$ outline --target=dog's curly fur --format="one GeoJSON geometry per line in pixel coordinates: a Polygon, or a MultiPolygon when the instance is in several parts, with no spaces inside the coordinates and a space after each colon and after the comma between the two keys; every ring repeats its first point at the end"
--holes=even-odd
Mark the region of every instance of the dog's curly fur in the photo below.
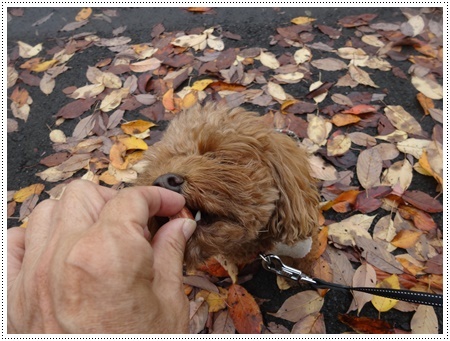
{"type": "Polygon", "coordinates": [[[204,106],[197,105],[177,115],[170,124],[162,139],[146,152],[146,167],[138,178],[137,185],[151,185],[161,175],[171,173],[181,176],[184,180],[180,192],[186,199],[186,206],[193,212],[202,211],[202,218],[188,243],[185,257],[188,268],[196,266],[213,256],[220,255],[237,264],[248,261],[260,252],[269,250],[277,242],[292,244],[309,237],[318,226],[318,193],[310,171],[306,152],[289,137],[270,128],[258,115],[240,108],[233,109],[209,103],[204,106]]]}

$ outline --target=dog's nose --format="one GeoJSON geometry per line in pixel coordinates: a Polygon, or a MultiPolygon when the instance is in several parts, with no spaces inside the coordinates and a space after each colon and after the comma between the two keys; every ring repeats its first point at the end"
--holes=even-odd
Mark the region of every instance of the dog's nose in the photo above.
{"type": "Polygon", "coordinates": [[[178,193],[181,193],[181,188],[184,182],[184,178],[180,175],[171,173],[167,173],[158,177],[153,183],[154,186],[157,186],[165,188],[178,193]]]}

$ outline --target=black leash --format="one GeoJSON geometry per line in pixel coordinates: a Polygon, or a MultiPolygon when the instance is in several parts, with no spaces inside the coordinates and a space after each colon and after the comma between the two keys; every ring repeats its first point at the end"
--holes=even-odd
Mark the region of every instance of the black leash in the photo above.
{"type": "Polygon", "coordinates": [[[314,288],[321,289],[333,289],[347,291],[357,291],[364,292],[375,295],[408,302],[433,306],[438,307],[443,307],[443,295],[412,291],[395,289],[376,288],[364,287],[353,287],[332,283],[316,278],[312,278],[304,274],[299,270],[285,265],[277,255],[267,255],[261,254],[263,268],[278,275],[286,277],[296,281],[305,281],[311,284],[314,288]]]}

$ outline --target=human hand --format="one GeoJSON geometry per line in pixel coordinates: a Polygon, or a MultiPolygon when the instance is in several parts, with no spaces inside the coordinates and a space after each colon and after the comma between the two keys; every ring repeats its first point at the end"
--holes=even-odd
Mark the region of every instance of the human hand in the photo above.
{"type": "Polygon", "coordinates": [[[182,268],[185,245],[195,228],[195,221],[188,219],[175,219],[164,225],[149,243],[147,224],[150,216],[170,216],[179,212],[186,202],[181,195],[158,187],[134,187],[117,191],[82,180],[77,180],[68,185],[60,200],[45,200],[36,207],[30,217],[27,228],[13,228],[8,230],[8,333],[182,333],[188,331],[189,304],[182,287],[182,268]]]}

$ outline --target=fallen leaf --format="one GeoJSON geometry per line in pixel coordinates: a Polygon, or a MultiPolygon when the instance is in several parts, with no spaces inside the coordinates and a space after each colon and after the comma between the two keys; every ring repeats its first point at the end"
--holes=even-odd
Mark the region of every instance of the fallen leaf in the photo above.
{"type": "Polygon", "coordinates": [[[202,43],[206,43],[207,34],[203,34],[197,35],[198,34],[193,34],[191,35],[186,35],[178,37],[171,43],[173,45],[187,48],[192,47],[197,50],[202,50],[202,43]]]}
{"type": "Polygon", "coordinates": [[[296,63],[298,64],[302,64],[311,60],[312,56],[312,53],[310,49],[306,47],[302,47],[304,48],[297,50],[294,54],[294,58],[296,63]]]}
{"type": "Polygon", "coordinates": [[[88,7],[89,8],[84,8],[79,12],[78,13],[75,18],[75,21],[80,22],[78,21],[83,21],[89,18],[92,13],[92,9],[88,7]]]}
{"type": "Polygon", "coordinates": [[[359,104],[357,105],[352,107],[352,108],[345,110],[341,111],[342,114],[346,114],[359,115],[368,113],[372,113],[377,111],[377,109],[375,106],[364,104],[359,104]]]}
{"type": "Polygon", "coordinates": [[[315,18],[300,16],[301,17],[296,17],[292,19],[291,18],[291,23],[295,24],[296,25],[305,25],[310,23],[316,20],[315,18]]]}
{"type": "Polygon", "coordinates": [[[443,212],[443,207],[441,203],[427,194],[423,192],[419,191],[405,191],[402,197],[403,200],[416,207],[426,212],[433,213],[443,212]]]}
{"type": "Polygon", "coordinates": [[[85,153],[87,154],[76,154],[70,157],[66,160],[57,166],[56,165],[56,169],[60,171],[65,173],[70,172],[74,172],[87,167],[91,158],[91,154],[85,153]]]}
{"type": "Polygon", "coordinates": [[[402,23],[400,27],[401,32],[406,36],[414,37],[422,32],[425,27],[425,23],[423,18],[419,15],[416,15],[409,18],[408,22],[402,23]]]}
{"type": "Polygon", "coordinates": [[[383,173],[381,184],[384,185],[388,185],[392,187],[396,186],[396,190],[394,194],[401,196],[407,189],[410,185],[412,181],[413,177],[413,168],[407,159],[406,159],[393,163],[388,169],[386,169],[383,173]],[[401,191],[397,192],[398,189],[401,189],[401,191]]]}
{"type": "Polygon", "coordinates": [[[189,329],[191,334],[197,334],[201,332],[205,327],[206,322],[208,317],[208,305],[202,297],[201,297],[189,302],[189,329]]]}
{"type": "Polygon", "coordinates": [[[337,223],[333,223],[328,226],[329,230],[328,231],[329,240],[337,243],[341,245],[349,246],[353,246],[357,245],[355,238],[357,236],[361,236],[365,238],[372,239],[368,231],[369,227],[370,227],[375,216],[370,217],[366,215],[361,214],[357,214],[352,216],[337,223]]]}
{"type": "Polygon", "coordinates": [[[327,122],[320,116],[314,115],[309,113],[307,117],[309,124],[307,130],[308,137],[315,143],[318,145],[325,145],[327,141],[328,134],[329,134],[332,128],[331,123],[327,122]]]}
{"type": "Polygon", "coordinates": [[[212,333],[213,334],[235,334],[235,329],[234,324],[232,318],[231,318],[228,310],[220,311],[213,324],[212,333]]]}
{"type": "Polygon", "coordinates": [[[301,319],[292,327],[291,334],[326,334],[326,327],[323,314],[316,312],[308,315],[301,319]]]}
{"type": "Polygon", "coordinates": [[[106,87],[102,84],[90,84],[92,85],[87,85],[80,88],[78,88],[69,96],[70,98],[79,99],[85,99],[94,97],[101,93],[102,93],[105,88],[106,87]]]}
{"type": "Polygon", "coordinates": [[[30,70],[36,72],[42,72],[46,71],[54,66],[58,61],[57,59],[54,59],[42,62],[41,62],[30,67],[30,70]]]}
{"type": "Polygon", "coordinates": [[[362,119],[357,116],[349,114],[346,114],[338,113],[331,118],[331,122],[335,125],[339,127],[357,123],[362,119]]]}
{"type": "Polygon", "coordinates": [[[400,248],[407,249],[411,247],[417,243],[420,237],[423,233],[424,232],[418,231],[406,230],[402,230],[392,239],[391,244],[395,246],[400,248]]]}
{"type": "Polygon", "coordinates": [[[347,68],[347,64],[341,60],[334,58],[321,58],[323,59],[319,59],[311,61],[311,64],[315,67],[321,70],[328,71],[337,71],[342,70],[347,68]]]}
{"type": "Polygon", "coordinates": [[[268,93],[274,98],[281,101],[285,101],[287,98],[286,94],[284,90],[280,85],[273,82],[269,82],[267,86],[268,88],[268,93]]]}
{"type": "MultiPolygon", "coordinates": [[[[372,303],[375,308],[380,312],[384,312],[388,311],[394,307],[398,301],[394,299],[374,295],[372,299],[372,303]]],[[[400,285],[399,280],[397,275],[393,274],[382,281],[376,285],[377,288],[396,289],[400,289],[400,285]]]]}
{"type": "Polygon", "coordinates": [[[437,334],[439,329],[438,326],[438,319],[435,312],[433,306],[419,305],[411,320],[411,330],[413,334],[437,334]]]}
{"type": "Polygon", "coordinates": [[[276,69],[280,67],[280,64],[273,53],[261,51],[261,53],[259,57],[261,62],[264,66],[268,67],[271,69],[276,69]]]}
{"type": "Polygon", "coordinates": [[[403,205],[398,206],[398,211],[402,217],[402,218],[413,221],[415,226],[420,230],[425,231],[429,231],[434,230],[437,226],[432,217],[427,213],[414,207],[403,205]]]}
{"type": "Polygon", "coordinates": [[[427,150],[431,142],[431,141],[423,139],[410,138],[403,141],[397,143],[397,147],[400,151],[404,153],[413,155],[416,159],[420,159],[422,155],[424,150],[427,150]]]}
{"type": "Polygon", "coordinates": [[[114,109],[118,106],[119,106],[123,99],[127,97],[129,94],[129,89],[127,88],[124,88],[120,89],[114,90],[103,99],[100,105],[100,109],[104,112],[108,112],[114,109]]]}
{"type": "Polygon", "coordinates": [[[28,198],[33,195],[37,195],[38,196],[41,194],[45,187],[43,184],[34,184],[29,186],[28,186],[19,190],[14,194],[13,199],[16,202],[21,203],[25,201],[28,198]]]}
{"type": "Polygon", "coordinates": [[[443,90],[442,85],[438,84],[437,82],[426,77],[421,77],[414,75],[412,75],[411,80],[411,82],[415,88],[430,99],[439,100],[443,98],[443,90]]]}
{"type": "Polygon", "coordinates": [[[35,207],[39,199],[39,195],[35,194],[33,194],[24,200],[19,210],[19,221],[22,221],[29,216],[35,207]]]}
{"type": "Polygon", "coordinates": [[[374,137],[364,133],[360,132],[353,132],[347,135],[351,140],[354,144],[361,145],[359,146],[370,147],[368,148],[375,146],[377,143],[375,138],[374,137]]]}
{"type": "Polygon", "coordinates": [[[338,317],[339,321],[347,325],[357,332],[363,334],[394,334],[394,329],[388,322],[378,319],[374,319],[366,317],[360,317],[347,315],[338,313],[338,317]]]}
{"type": "Polygon", "coordinates": [[[228,290],[227,304],[229,313],[236,329],[241,334],[259,334],[262,332],[263,324],[262,316],[258,305],[253,297],[241,286],[237,284],[232,284],[228,290]]]}
{"type": "Polygon", "coordinates": [[[143,72],[152,71],[159,68],[161,66],[161,62],[159,59],[155,58],[150,58],[145,60],[144,60],[130,64],[129,66],[131,71],[136,72],[143,72]]]}
{"type": "Polygon", "coordinates": [[[48,95],[52,93],[54,88],[56,84],[54,77],[50,76],[48,73],[45,73],[41,80],[39,84],[39,86],[41,90],[44,94],[48,95]]]}
{"type": "Polygon", "coordinates": [[[360,68],[352,64],[350,64],[349,69],[349,73],[352,79],[360,84],[370,86],[375,88],[379,88],[378,87],[372,80],[367,72],[366,72],[360,68]]]}
{"type": "Polygon", "coordinates": [[[424,136],[425,134],[420,125],[413,116],[406,112],[402,106],[397,105],[397,106],[390,105],[385,107],[385,114],[394,127],[410,134],[416,134],[414,135],[424,136]]]}
{"type": "Polygon", "coordinates": [[[362,151],[358,157],[357,166],[357,174],[358,180],[363,188],[368,189],[372,187],[376,186],[380,184],[380,177],[382,169],[382,160],[380,154],[377,149],[371,148],[362,151]]]}
{"type": "Polygon", "coordinates": [[[29,45],[21,41],[18,41],[17,43],[19,47],[19,53],[20,57],[25,58],[29,58],[33,57],[39,53],[42,49],[42,43],[38,44],[34,46],[29,45]]]}
{"type": "Polygon", "coordinates": [[[282,305],[279,310],[275,313],[267,313],[269,314],[292,322],[296,322],[305,317],[311,314],[319,312],[323,306],[324,300],[316,291],[307,290],[296,294],[288,298],[282,305]]]}
{"type": "Polygon", "coordinates": [[[338,136],[328,139],[327,146],[327,155],[330,156],[337,156],[345,154],[350,148],[351,146],[351,141],[349,137],[345,135],[338,135],[338,136]]]}
{"type": "MultiPolygon", "coordinates": [[[[363,264],[357,268],[354,274],[353,278],[352,287],[375,287],[376,283],[376,273],[373,267],[369,264],[363,264]]],[[[350,306],[349,311],[353,310],[352,307],[356,308],[359,316],[362,309],[366,303],[371,301],[374,295],[366,293],[357,291],[352,291],[352,293],[354,300],[351,307],[350,306]]]]}
{"type": "Polygon", "coordinates": [[[434,109],[434,103],[432,99],[427,97],[423,94],[422,93],[418,93],[416,96],[417,99],[419,103],[424,111],[425,115],[429,115],[430,114],[429,110],[432,109],[434,109]]]}
{"type": "Polygon", "coordinates": [[[43,180],[45,181],[52,182],[57,182],[68,179],[68,178],[72,177],[75,172],[72,171],[66,172],[61,171],[56,168],[59,166],[54,166],[56,167],[51,167],[41,172],[35,174],[38,176],[43,180]]]}
{"type": "Polygon", "coordinates": [[[142,133],[155,125],[154,123],[148,121],[138,120],[134,120],[136,121],[132,121],[122,124],[121,127],[122,131],[127,134],[131,135],[138,134],[142,133]]]}

